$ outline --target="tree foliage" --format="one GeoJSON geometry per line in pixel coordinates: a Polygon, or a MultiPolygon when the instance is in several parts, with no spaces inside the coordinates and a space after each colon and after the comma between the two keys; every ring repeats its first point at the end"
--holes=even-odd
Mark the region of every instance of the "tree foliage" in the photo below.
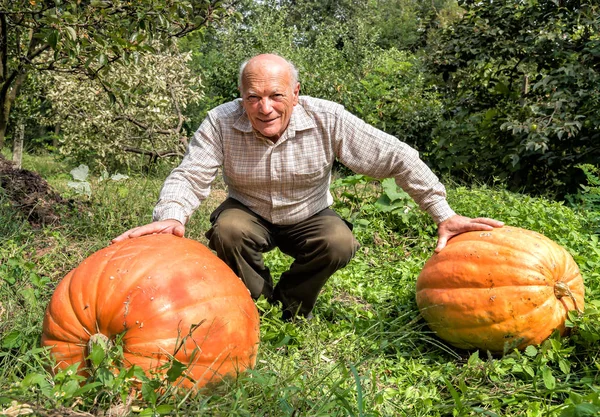
{"type": "Polygon", "coordinates": [[[45,85],[42,74],[35,72],[28,73],[18,96],[11,107],[9,122],[10,129],[7,133],[7,139],[9,139],[11,133],[15,134],[18,126],[22,124],[26,130],[24,136],[28,138],[25,149],[30,152],[36,149],[40,150],[45,149],[52,149],[53,142],[55,137],[52,127],[40,122],[49,116],[51,111],[50,104],[46,98],[45,85]]]}
{"type": "Polygon", "coordinates": [[[446,121],[439,128],[435,149],[436,163],[455,174],[468,173],[467,178],[489,179],[495,177],[507,182],[510,187],[537,192],[555,191],[558,196],[574,191],[582,179],[576,165],[588,163],[596,164],[600,157],[600,7],[597,2],[558,0],[505,1],[495,2],[462,1],[467,11],[463,18],[443,33],[437,49],[430,57],[432,68],[446,79],[448,97],[446,121]]]}
{"type": "Polygon", "coordinates": [[[168,50],[142,55],[137,62],[121,63],[111,66],[101,81],[74,74],[53,74],[48,81],[48,99],[52,102],[53,114],[50,124],[59,124],[62,132],[60,152],[88,165],[101,163],[107,168],[113,169],[117,166],[130,163],[136,155],[147,155],[151,160],[168,156],[184,156],[189,134],[184,127],[186,107],[200,98],[201,79],[190,72],[188,64],[190,53],[180,54],[173,44],[168,50]],[[106,85],[111,85],[111,90],[107,92],[106,85]]]}
{"type": "Polygon", "coordinates": [[[301,93],[342,103],[347,109],[380,128],[414,145],[427,142],[441,112],[441,104],[436,92],[430,85],[419,59],[410,51],[399,51],[395,48],[384,49],[379,46],[379,28],[371,24],[371,17],[365,13],[366,1],[332,1],[318,4],[310,0],[290,2],[272,0],[263,2],[248,2],[242,8],[242,19],[212,34],[210,38],[199,40],[193,36],[184,40],[183,48],[192,51],[194,57],[192,65],[202,76],[206,88],[204,98],[191,117],[193,126],[198,126],[207,111],[214,106],[237,97],[237,73],[240,62],[258,53],[273,52],[280,54],[294,62],[300,71],[301,93]],[[323,14],[327,9],[332,15],[323,14]]]}
{"type": "Polygon", "coordinates": [[[431,86],[420,59],[410,53],[392,49],[381,52],[370,62],[365,70],[346,105],[350,110],[367,122],[379,128],[420,149],[424,150],[428,148],[432,131],[440,120],[443,108],[441,97],[435,88],[431,86]]]}
{"type": "MultiPolygon", "coordinates": [[[[104,0],[66,1],[0,0],[0,146],[11,106],[16,106],[33,125],[48,105],[37,75],[49,71],[77,76],[83,87],[98,91],[110,122],[123,125],[119,134],[96,135],[86,156],[82,148],[66,146],[63,151],[85,157],[110,154],[113,161],[126,162],[132,155],[117,157],[116,152],[127,147],[156,155],[175,149],[176,138],[196,129],[210,108],[237,97],[237,73],[240,62],[257,53],[276,52],[292,60],[300,70],[301,93],[340,102],[350,111],[422,151],[427,162],[438,171],[465,180],[505,182],[511,189],[562,195],[576,193],[578,185],[586,180],[579,166],[600,161],[600,20],[600,5],[593,0],[507,0],[488,2],[445,0],[194,0],[121,2],[104,0]],[[120,61],[127,77],[135,73],[136,64],[145,69],[143,54],[161,54],[158,47],[178,37],[181,49],[191,53],[189,77],[202,76],[204,92],[201,99],[182,98],[188,105],[180,108],[184,122],[178,134],[168,140],[157,131],[178,129],[179,119],[172,101],[162,109],[171,119],[156,119],[157,114],[142,115],[145,89],[129,88],[133,81],[122,81],[110,67],[120,61]],[[28,88],[27,100],[15,101],[19,89],[28,88]]],[[[57,115],[65,127],[78,119],[64,109],[76,107],[74,102],[69,107],[57,108],[57,115]]],[[[74,124],[64,138],[65,144],[82,139],[74,124]]],[[[144,74],[149,90],[159,93],[144,74]]],[[[73,90],[84,101],[90,96],[73,90]]],[[[56,83],[68,83],[66,76],[56,83]]]]}
{"type": "Polygon", "coordinates": [[[88,77],[101,79],[113,62],[121,60],[128,62],[137,60],[141,54],[154,51],[153,42],[167,42],[171,39],[205,28],[208,24],[227,15],[229,11],[224,0],[176,0],[167,2],[158,0],[121,1],[101,0],[82,1],[78,0],[1,0],[0,5],[0,148],[3,144],[11,108],[28,74],[32,71],[51,71],[78,73],[88,77]]]}
{"type": "Polygon", "coordinates": [[[394,48],[402,50],[409,49],[414,50],[424,45],[431,29],[445,25],[448,21],[452,20],[454,15],[460,11],[455,0],[299,0],[279,0],[277,5],[285,7],[288,12],[285,19],[287,25],[293,27],[304,34],[302,42],[306,45],[315,40],[318,32],[329,26],[334,26],[339,23],[350,24],[355,24],[360,21],[369,26],[376,37],[375,41],[378,46],[384,49],[394,48]]]}
{"type": "Polygon", "coordinates": [[[377,29],[379,36],[376,44],[385,49],[394,48],[402,50],[409,50],[416,52],[423,48],[431,38],[436,36],[438,29],[445,27],[460,16],[462,9],[458,7],[456,0],[435,0],[425,1],[403,0],[373,0],[365,17],[372,26],[377,29]]]}

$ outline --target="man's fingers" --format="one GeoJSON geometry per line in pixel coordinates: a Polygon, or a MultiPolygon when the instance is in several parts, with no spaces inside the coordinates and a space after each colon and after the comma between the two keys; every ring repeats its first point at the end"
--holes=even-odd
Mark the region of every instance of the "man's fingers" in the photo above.
{"type": "Polygon", "coordinates": [[[148,227],[153,225],[151,224],[147,225],[130,229],[113,239],[112,239],[111,243],[116,243],[125,240],[142,236],[148,234],[154,233],[154,227],[148,227]]]}
{"type": "Polygon", "coordinates": [[[178,237],[184,237],[185,231],[185,227],[182,225],[178,225],[180,226],[176,226],[173,230],[173,234],[178,237]]]}
{"type": "Polygon", "coordinates": [[[439,252],[446,246],[447,242],[447,238],[445,236],[441,236],[438,238],[437,245],[434,251],[437,253],[439,252]]]}
{"type": "Polygon", "coordinates": [[[473,221],[483,225],[485,225],[493,227],[500,227],[504,226],[504,222],[495,219],[483,217],[479,217],[474,219],[473,220],[473,221]]]}
{"type": "Polygon", "coordinates": [[[113,244],[113,243],[117,243],[121,241],[129,239],[129,238],[131,231],[132,230],[129,230],[112,239],[110,243],[113,244]]]}
{"type": "Polygon", "coordinates": [[[142,226],[130,229],[112,240],[111,243],[115,243],[132,238],[140,237],[145,235],[165,233],[169,233],[179,237],[183,237],[185,233],[185,226],[176,220],[167,220],[163,221],[155,222],[142,226]]]}
{"type": "Polygon", "coordinates": [[[503,226],[504,222],[485,217],[471,218],[457,215],[440,224],[438,228],[438,242],[434,252],[440,252],[446,245],[449,239],[464,232],[479,231],[488,231],[494,228],[503,226]]]}

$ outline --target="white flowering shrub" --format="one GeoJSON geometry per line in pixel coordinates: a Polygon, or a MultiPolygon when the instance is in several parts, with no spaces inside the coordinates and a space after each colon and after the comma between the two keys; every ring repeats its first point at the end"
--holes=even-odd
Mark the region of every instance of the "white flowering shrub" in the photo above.
{"type": "Polygon", "coordinates": [[[201,97],[201,79],[191,72],[187,64],[190,59],[190,53],[180,53],[172,49],[154,54],[139,55],[139,59],[114,64],[100,77],[92,79],[78,75],[61,73],[49,75],[48,80],[49,86],[48,97],[53,109],[50,123],[59,124],[61,135],[59,152],[72,157],[79,162],[113,168],[131,164],[133,158],[139,159],[144,154],[150,160],[170,156],[182,156],[185,150],[189,133],[184,128],[184,110],[189,104],[197,102],[201,97]]]}

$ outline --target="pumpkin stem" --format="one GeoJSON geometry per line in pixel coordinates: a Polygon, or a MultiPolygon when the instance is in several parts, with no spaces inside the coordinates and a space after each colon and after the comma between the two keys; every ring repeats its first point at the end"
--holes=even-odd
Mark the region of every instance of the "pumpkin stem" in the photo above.
{"type": "Polygon", "coordinates": [[[577,302],[572,292],[567,284],[559,281],[559,282],[555,283],[554,289],[554,293],[557,298],[560,299],[565,296],[570,297],[573,302],[575,309],[578,313],[580,317],[584,312],[578,307],[577,302]]]}
{"type": "Polygon", "coordinates": [[[100,346],[105,356],[109,353],[114,344],[107,336],[101,333],[97,333],[92,335],[88,341],[87,346],[87,356],[89,357],[92,353],[95,346],[100,346]]]}

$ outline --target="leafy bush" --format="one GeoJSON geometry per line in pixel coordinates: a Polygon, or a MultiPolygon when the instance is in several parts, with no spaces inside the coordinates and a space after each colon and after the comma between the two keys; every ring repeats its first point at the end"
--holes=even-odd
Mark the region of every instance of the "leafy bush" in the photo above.
{"type": "Polygon", "coordinates": [[[587,180],[587,184],[581,184],[580,189],[576,194],[568,195],[567,199],[574,208],[581,211],[590,217],[596,234],[600,234],[600,167],[596,167],[590,164],[577,165],[584,173],[587,180]]]}
{"type": "Polygon", "coordinates": [[[192,107],[190,126],[198,126],[208,110],[214,106],[238,97],[237,84],[237,71],[242,61],[260,53],[278,53],[292,61],[300,70],[301,94],[336,101],[366,121],[406,142],[424,149],[430,141],[431,132],[441,115],[442,110],[440,98],[424,76],[422,63],[414,54],[393,49],[384,50],[377,46],[377,29],[369,24],[369,19],[359,13],[327,24],[317,22],[307,29],[301,25],[290,25],[289,22],[297,11],[293,5],[281,6],[281,2],[269,1],[262,3],[253,3],[238,26],[233,26],[214,34],[210,42],[202,43],[197,38],[189,38],[181,45],[193,53],[192,68],[201,74],[206,87],[205,94],[197,107],[192,107]]]}
{"type": "Polygon", "coordinates": [[[392,49],[380,53],[371,60],[365,67],[359,81],[360,85],[353,87],[353,91],[348,93],[349,99],[345,104],[348,109],[371,124],[409,144],[423,150],[429,147],[432,131],[439,121],[442,114],[442,100],[436,91],[428,86],[426,77],[419,59],[413,55],[392,49]]]}
{"type": "Polygon", "coordinates": [[[173,45],[170,49],[150,55],[143,55],[136,61],[115,64],[106,71],[104,80],[83,78],[71,75],[55,74],[48,79],[47,96],[52,104],[52,116],[48,123],[60,125],[61,131],[59,152],[77,162],[114,171],[131,165],[142,157],[154,161],[157,157],[184,156],[189,134],[183,128],[184,116],[183,112],[190,103],[196,102],[199,98],[200,79],[191,73],[187,63],[191,55],[179,53],[173,45]]]}
{"type": "Polygon", "coordinates": [[[459,3],[467,9],[464,17],[446,29],[429,56],[432,70],[448,81],[445,85],[447,98],[445,120],[437,130],[432,151],[435,165],[464,179],[486,182],[494,178],[500,179],[511,189],[561,197],[575,192],[583,178],[576,165],[596,162],[600,156],[597,144],[600,137],[600,74],[598,70],[600,45],[600,6],[594,2],[540,0],[530,1],[476,2],[464,0],[459,3]]]}

